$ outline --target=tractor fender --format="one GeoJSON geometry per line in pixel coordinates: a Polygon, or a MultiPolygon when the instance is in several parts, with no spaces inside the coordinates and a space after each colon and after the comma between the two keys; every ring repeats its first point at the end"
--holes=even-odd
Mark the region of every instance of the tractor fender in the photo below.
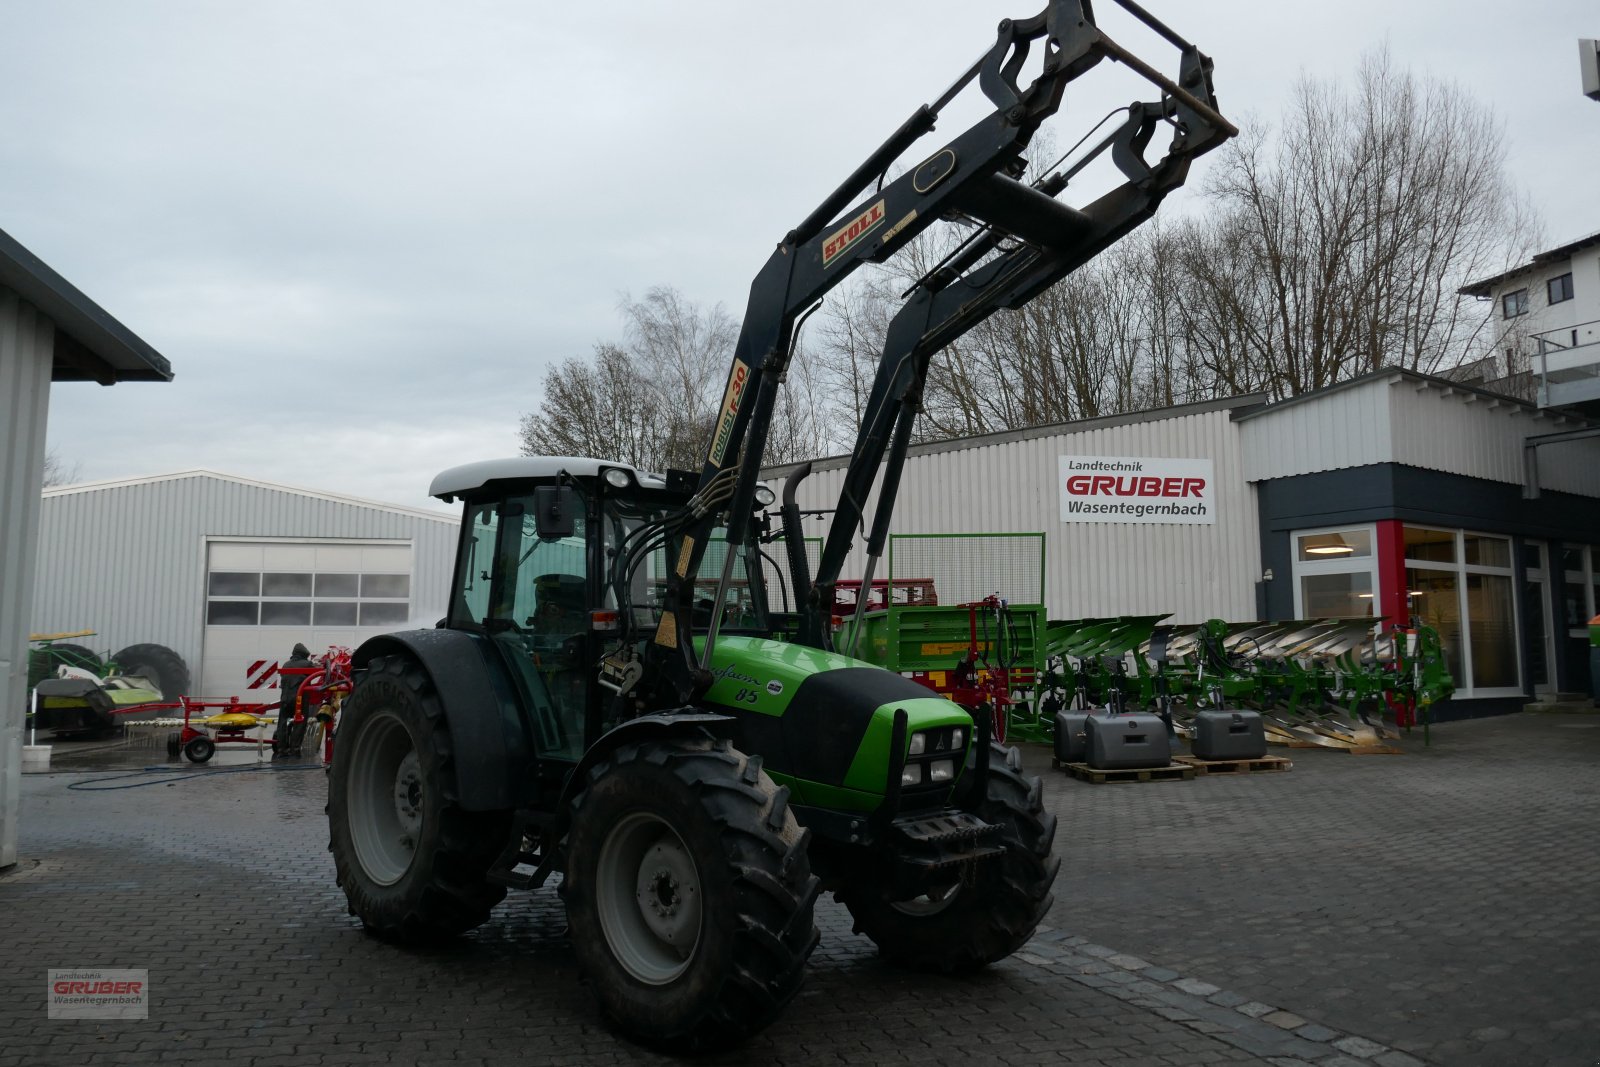
{"type": "Polygon", "coordinates": [[[531,789],[537,777],[524,772],[533,762],[533,749],[509,672],[485,635],[446,629],[426,629],[381,635],[364,642],[352,655],[352,670],[362,673],[375,658],[401,654],[417,662],[429,678],[448,724],[460,807],[467,811],[508,810],[531,805],[536,801],[531,789]]]}
{"type": "Polygon", "coordinates": [[[680,734],[701,728],[719,737],[728,737],[736,720],[731,716],[695,709],[640,716],[618,725],[600,737],[585,753],[568,778],[562,790],[561,809],[564,813],[586,784],[588,770],[621,745],[680,734]]]}

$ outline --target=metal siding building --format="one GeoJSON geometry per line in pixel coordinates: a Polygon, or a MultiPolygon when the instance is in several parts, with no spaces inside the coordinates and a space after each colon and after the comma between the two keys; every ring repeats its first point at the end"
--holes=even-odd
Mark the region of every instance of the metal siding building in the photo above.
{"type": "MultiPolygon", "coordinates": [[[[1241,444],[1232,414],[1262,404],[1263,396],[1245,397],[917,446],[909,451],[891,530],[895,534],[970,532],[1045,533],[1046,605],[1051,618],[1172,613],[1176,622],[1198,622],[1210,617],[1247,618],[1256,614],[1255,584],[1260,572],[1255,501],[1244,472],[1241,444]],[[1064,523],[1061,517],[1060,456],[1087,455],[1205,459],[1213,461],[1216,492],[1214,525],[1181,525],[1157,523],[1064,523]]],[[[842,487],[847,457],[818,461],[796,497],[803,509],[832,508],[842,487]]],[[[864,548],[857,545],[845,570],[846,577],[861,575],[865,563],[864,548]]],[[[785,466],[769,472],[777,480],[793,469],[785,466]]]]}
{"type": "Polygon", "coordinates": [[[249,633],[260,638],[260,655],[273,661],[284,657],[293,641],[302,640],[316,652],[330,643],[347,644],[379,630],[431,625],[442,616],[453,560],[458,520],[453,515],[354,499],[201,471],[51,489],[44,492],[32,625],[34,631],[96,630],[91,646],[103,652],[146,641],[171,647],[189,663],[196,696],[247,695],[242,661],[251,658],[237,648],[218,650],[218,639],[249,633]],[[315,555],[343,552],[352,562],[336,568],[360,570],[359,549],[371,556],[386,551],[391,562],[380,569],[410,575],[401,619],[398,601],[392,623],[378,626],[311,625],[309,588],[294,603],[307,603],[305,624],[208,626],[208,608],[290,604],[263,597],[270,587],[245,598],[207,581],[209,571],[298,571],[309,577],[317,567],[315,555]],[[214,660],[230,657],[225,670],[214,660]]]}

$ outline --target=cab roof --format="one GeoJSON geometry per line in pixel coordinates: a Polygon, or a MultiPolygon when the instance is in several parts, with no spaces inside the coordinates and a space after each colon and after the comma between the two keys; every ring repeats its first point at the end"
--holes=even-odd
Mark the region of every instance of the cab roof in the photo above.
{"type": "Polygon", "coordinates": [[[627,463],[582,457],[521,456],[478,461],[447,469],[436,476],[430,486],[429,494],[446,501],[480,488],[493,481],[553,478],[563,472],[575,478],[598,477],[604,469],[615,468],[626,470],[645,488],[666,488],[664,476],[639,471],[627,463]]]}

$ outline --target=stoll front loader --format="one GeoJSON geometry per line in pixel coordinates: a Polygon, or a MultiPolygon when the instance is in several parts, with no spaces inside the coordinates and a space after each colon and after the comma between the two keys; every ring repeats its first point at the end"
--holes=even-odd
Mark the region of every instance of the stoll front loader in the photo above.
{"type": "MultiPolygon", "coordinates": [[[[1190,160],[1235,132],[1215,109],[1208,59],[1129,0],[1117,2],[1182,51],[1177,79],[1166,78],[1100,32],[1087,0],[1054,0],[1037,17],[1000,22],[997,42],[934,105],[922,107],[783,241],[756,278],[702,471],[654,475],[596,459],[522,458],[475,463],[439,474],[431,493],[466,504],[448,616],[437,628],[380,636],[359,648],[330,778],[331,851],[351,909],[372,932],[404,942],[427,942],[481,925],[508,888],[534,888],[559,872],[575,955],[604,1012],[634,1039],[681,1051],[729,1046],[768,1025],[796,994],[816,939],[812,908],[818,891],[833,891],[888,960],[953,973],[1005,958],[1029,937],[1052,903],[1054,818],[1043,811],[1039,780],[1023,776],[1016,754],[991,743],[988,708],[965,709],[904,678],[833,651],[828,623],[833,584],[880,462],[885,468],[868,548],[880,552],[930,356],[1000,307],[1018,307],[1141,223],[1185,177],[1190,160]],[[767,606],[759,511],[772,499],[756,477],[778,390],[803,313],[862,263],[887,260],[940,218],[964,219],[975,227],[959,248],[916,286],[892,328],[839,512],[815,581],[800,550],[789,554],[799,611],[778,615],[767,606]],[[1022,152],[1072,80],[1107,58],[1126,64],[1161,90],[1155,102],[1137,102],[1084,160],[1109,150],[1124,183],[1080,209],[1056,200],[1083,162],[1025,185],[1022,152]],[[974,78],[995,110],[890,181],[888,171],[974,78]],[[1172,136],[1164,158],[1149,164],[1144,151],[1160,126],[1172,136]],[[1036,79],[1018,84],[1031,48],[1036,79]]],[[[782,524],[790,546],[802,544],[791,479],[782,524]]]]}

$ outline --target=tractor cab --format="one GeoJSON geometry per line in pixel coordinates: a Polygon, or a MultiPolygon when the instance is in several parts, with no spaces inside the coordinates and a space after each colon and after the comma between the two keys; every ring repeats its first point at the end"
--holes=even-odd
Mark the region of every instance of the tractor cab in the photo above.
{"type": "MultiPolygon", "coordinates": [[[[647,474],[624,464],[584,458],[526,457],[473,463],[444,471],[433,480],[431,496],[465,502],[445,628],[487,636],[517,688],[517,704],[526,709],[537,758],[576,762],[600,735],[630,713],[615,682],[608,687],[597,668],[621,649],[623,663],[638,663],[663,614],[672,515],[682,510],[692,494],[691,476],[647,474]]],[[[761,553],[754,540],[734,551],[720,615],[722,633],[761,637],[771,634],[761,553]]],[[[695,582],[693,621],[698,632],[711,624],[728,544],[716,539],[708,549],[709,577],[695,582]]]]}

